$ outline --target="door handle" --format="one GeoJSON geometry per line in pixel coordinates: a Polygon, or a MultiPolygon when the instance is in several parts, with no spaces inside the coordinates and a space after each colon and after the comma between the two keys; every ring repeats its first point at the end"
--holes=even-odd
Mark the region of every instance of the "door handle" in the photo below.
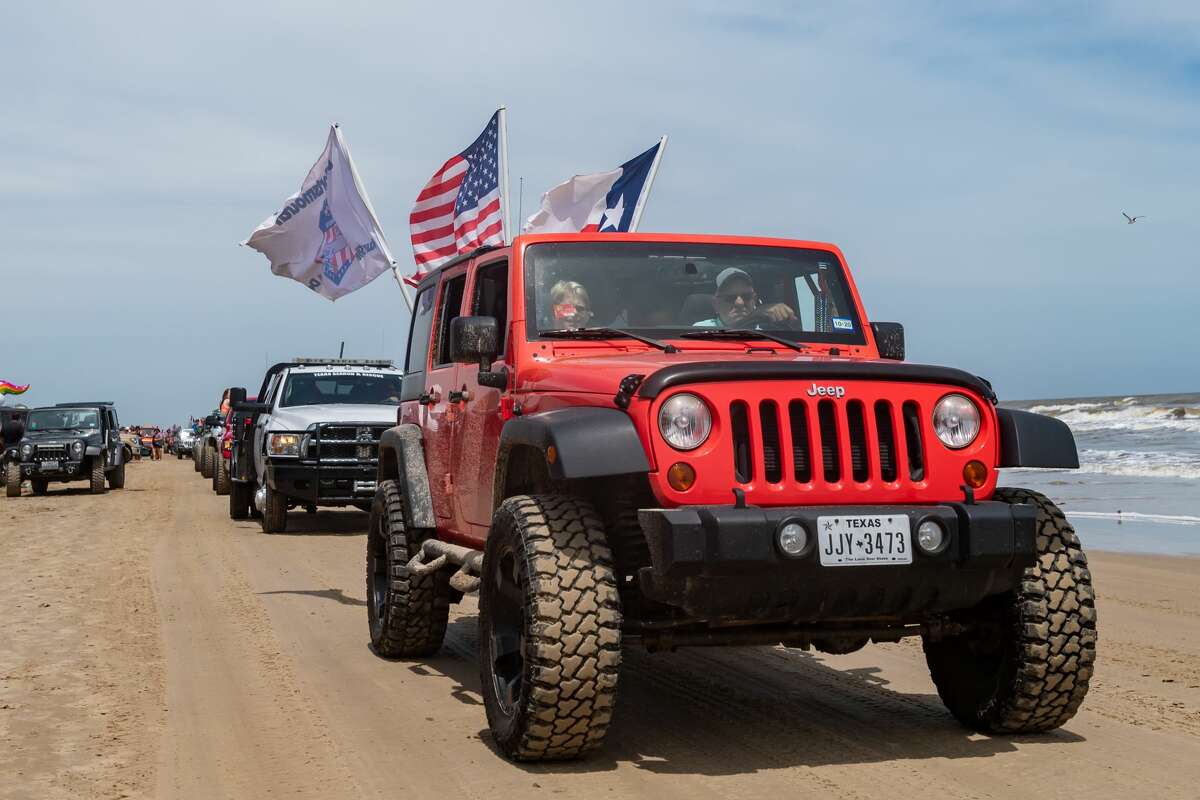
{"type": "Polygon", "coordinates": [[[417,401],[419,405],[423,406],[432,405],[437,401],[435,395],[431,392],[426,392],[419,396],[417,401]]]}
{"type": "Polygon", "coordinates": [[[464,384],[462,391],[451,391],[448,395],[448,402],[455,403],[469,401],[471,397],[470,392],[464,384]]]}

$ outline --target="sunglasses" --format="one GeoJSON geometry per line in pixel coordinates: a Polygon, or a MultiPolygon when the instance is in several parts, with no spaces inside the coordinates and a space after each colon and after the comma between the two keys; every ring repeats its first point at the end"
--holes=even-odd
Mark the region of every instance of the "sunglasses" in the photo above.
{"type": "Polygon", "coordinates": [[[744,304],[749,304],[753,302],[756,297],[756,292],[753,290],[747,290],[747,291],[735,293],[721,293],[717,295],[718,300],[725,304],[732,305],[740,298],[744,304]]]}

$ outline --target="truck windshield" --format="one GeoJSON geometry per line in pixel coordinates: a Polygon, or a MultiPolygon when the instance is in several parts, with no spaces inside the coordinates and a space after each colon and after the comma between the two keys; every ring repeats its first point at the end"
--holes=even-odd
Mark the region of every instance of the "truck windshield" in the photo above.
{"type": "Polygon", "coordinates": [[[728,244],[611,242],[565,242],[533,244],[524,252],[528,335],[534,339],[546,331],[582,328],[619,328],[662,339],[704,329],[763,331],[794,341],[862,344],[865,340],[840,261],[832,252],[814,249],[728,244]]]}
{"type": "Polygon", "coordinates": [[[26,431],[73,430],[95,430],[99,428],[99,416],[96,410],[92,409],[42,409],[29,412],[26,431]]]}
{"type": "Polygon", "coordinates": [[[401,393],[401,376],[396,374],[347,371],[330,372],[292,373],[284,386],[280,406],[287,407],[327,404],[399,405],[401,393]]]}

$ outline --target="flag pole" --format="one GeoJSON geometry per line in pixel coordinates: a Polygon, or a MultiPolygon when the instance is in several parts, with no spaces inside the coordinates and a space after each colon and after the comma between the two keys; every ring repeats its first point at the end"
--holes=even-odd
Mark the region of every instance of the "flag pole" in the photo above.
{"type": "Polygon", "coordinates": [[[510,231],[511,231],[509,192],[508,152],[507,143],[507,109],[502,106],[497,110],[499,135],[499,152],[501,176],[501,193],[503,237],[506,245],[511,243],[510,231]]]}
{"type": "Polygon", "coordinates": [[[651,165],[645,186],[635,206],[629,228],[629,232],[636,232],[638,228],[645,204],[656,176],[668,139],[667,135],[663,135],[660,140],[658,150],[651,165]]]}
{"type": "Polygon", "coordinates": [[[333,127],[337,142],[347,161],[353,182],[379,233],[380,239],[379,244],[385,257],[391,265],[391,271],[400,289],[404,300],[411,315],[413,311],[413,300],[408,291],[406,285],[398,274],[398,266],[387,244],[382,228],[378,222],[378,217],[372,206],[368,195],[360,179],[349,149],[343,138],[339,125],[334,122],[333,127]]]}

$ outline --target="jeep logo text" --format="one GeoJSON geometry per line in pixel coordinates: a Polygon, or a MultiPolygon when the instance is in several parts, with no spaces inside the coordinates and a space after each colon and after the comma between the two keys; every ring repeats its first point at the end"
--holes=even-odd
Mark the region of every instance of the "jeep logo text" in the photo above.
{"type": "Polygon", "coordinates": [[[810,396],[827,396],[839,398],[845,396],[845,390],[843,386],[819,386],[814,383],[806,393],[810,396]]]}

